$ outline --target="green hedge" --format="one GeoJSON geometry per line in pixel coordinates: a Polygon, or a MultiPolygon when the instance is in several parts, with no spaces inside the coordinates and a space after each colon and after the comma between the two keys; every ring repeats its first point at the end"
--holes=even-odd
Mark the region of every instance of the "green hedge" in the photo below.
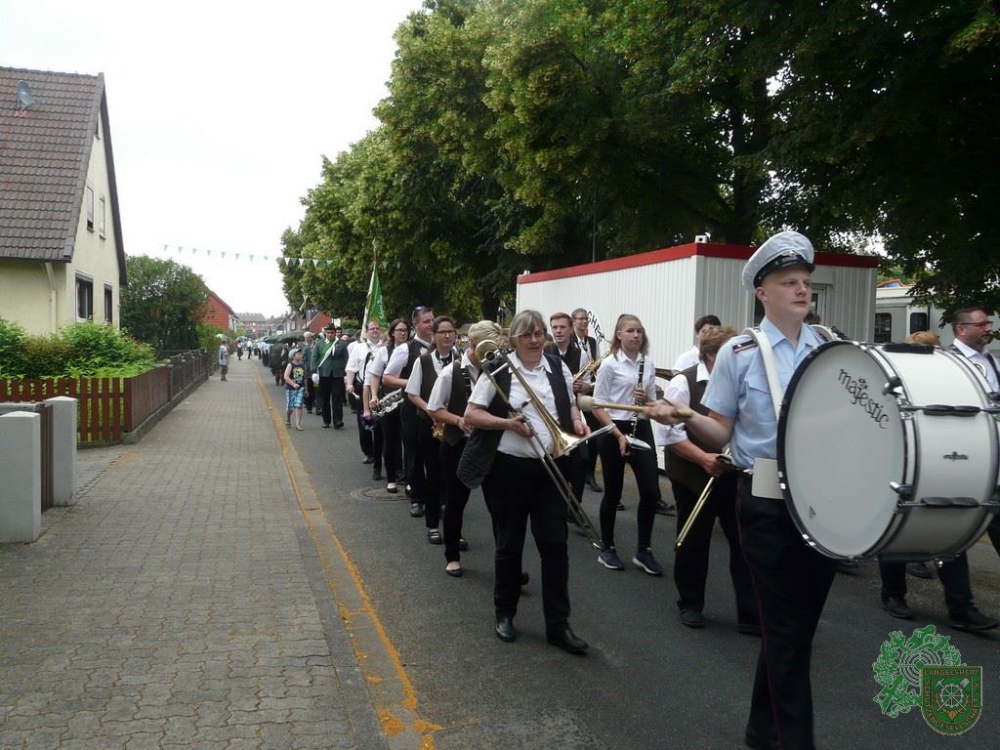
{"type": "Polygon", "coordinates": [[[22,327],[0,318],[0,377],[11,378],[110,377],[131,377],[151,369],[155,363],[155,354],[152,348],[135,340],[126,332],[109,325],[89,321],[64,327],[59,333],[46,336],[27,335],[22,327]]]}

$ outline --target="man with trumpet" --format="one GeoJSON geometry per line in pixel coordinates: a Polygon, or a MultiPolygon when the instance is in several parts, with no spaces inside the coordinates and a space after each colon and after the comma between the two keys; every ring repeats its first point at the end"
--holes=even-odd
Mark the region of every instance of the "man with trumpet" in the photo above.
{"type": "Polygon", "coordinates": [[[479,378],[469,399],[464,421],[481,434],[472,436],[462,460],[471,458],[478,467],[489,470],[483,481],[484,494],[491,496],[496,535],[494,603],[496,636],[507,643],[517,639],[513,622],[521,593],[522,556],[528,521],[541,559],[543,608],[548,642],[572,654],[584,655],[589,645],[574,634],[569,624],[568,561],[566,511],[553,467],[565,461],[553,456],[562,433],[583,437],[590,433],[572,398],[572,374],[558,358],[545,354],[546,324],[539,312],[527,310],[518,313],[511,322],[509,338],[514,351],[484,366],[485,378],[479,378]]]}
{"type": "MultiPolygon", "coordinates": [[[[729,457],[718,453],[680,423],[668,428],[664,441],[667,451],[666,474],[671,481],[678,512],[677,524],[678,538],[675,548],[674,576],[682,625],[692,628],[702,628],[705,624],[703,613],[710,549],[714,520],[718,519],[730,547],[729,568],[736,596],[738,632],[754,635],[761,633],[751,575],[740,544],[736,513],[736,476],[724,459],[729,457]]],[[[699,329],[699,363],[683,370],[671,380],[664,394],[665,400],[677,406],[686,406],[700,414],[708,414],[702,399],[720,348],[735,335],[735,329],[708,324],[699,329]]]]}
{"type": "MultiPolygon", "coordinates": [[[[585,308],[577,308],[572,313],[572,340],[580,354],[579,368],[571,371],[579,375],[574,380],[576,393],[590,394],[593,390],[596,370],[600,366],[597,339],[589,334],[590,314],[585,308]]],[[[598,437],[582,448],[584,466],[585,482],[591,491],[600,493],[604,489],[596,482],[596,464],[603,438],[598,437]]],[[[596,430],[600,426],[593,414],[587,413],[584,418],[591,430],[596,430]]]]}

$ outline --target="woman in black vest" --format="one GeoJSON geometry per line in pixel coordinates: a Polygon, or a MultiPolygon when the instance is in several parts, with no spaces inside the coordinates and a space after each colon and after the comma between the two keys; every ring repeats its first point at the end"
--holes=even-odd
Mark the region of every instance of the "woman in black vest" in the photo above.
{"type": "MultiPolygon", "coordinates": [[[[406,345],[411,330],[408,322],[402,318],[396,318],[390,323],[388,341],[369,368],[369,382],[365,392],[368,409],[364,416],[368,418],[372,409],[380,399],[385,397],[388,393],[382,381],[382,377],[390,357],[396,347],[406,345]]],[[[400,415],[398,407],[384,416],[381,421],[387,484],[387,491],[394,494],[398,492],[397,481],[401,480],[401,474],[403,463],[402,454],[400,415]]]]}
{"type": "Polygon", "coordinates": [[[468,333],[469,348],[462,357],[440,373],[427,403],[427,410],[436,423],[444,424],[440,456],[443,514],[443,530],[447,575],[461,577],[460,551],[467,549],[467,544],[461,535],[465,508],[471,491],[457,477],[457,466],[472,428],[466,423],[464,416],[471,389],[478,380],[482,365],[474,350],[481,341],[489,340],[500,346],[502,332],[498,324],[488,320],[483,320],[471,326],[468,333]]]}
{"type": "MultiPolygon", "coordinates": [[[[464,419],[477,431],[491,431],[498,440],[480,444],[483,455],[475,457],[477,465],[490,467],[483,483],[485,493],[491,493],[496,534],[494,599],[497,637],[508,643],[517,637],[513,622],[520,596],[522,557],[528,521],[541,559],[543,604],[547,641],[573,654],[585,654],[588,644],[574,634],[569,624],[567,529],[565,503],[541,459],[539,450],[553,451],[554,438],[537,408],[545,409],[550,417],[557,421],[562,432],[584,436],[589,432],[572,398],[572,374],[559,359],[543,353],[547,327],[540,313],[528,309],[517,314],[512,321],[509,338],[514,350],[508,357],[509,367],[499,368],[495,381],[513,405],[527,404],[512,416],[490,377],[479,379],[470,397],[464,419]],[[529,385],[530,394],[521,383],[521,377],[529,385]],[[520,377],[513,376],[509,368],[516,368],[520,377]]],[[[486,366],[498,369],[500,360],[486,366]]],[[[474,435],[466,452],[474,446],[474,435]]]]}
{"type": "MultiPolygon", "coordinates": [[[[671,481],[678,511],[677,526],[679,535],[711,476],[716,477],[714,486],[681,546],[675,553],[674,578],[679,597],[677,602],[682,624],[692,628],[701,628],[706,623],[703,614],[710,548],[714,522],[717,517],[730,547],[729,567],[736,598],[738,631],[747,634],[760,634],[759,619],[752,581],[739,539],[736,512],[736,476],[719,458],[719,454],[697,437],[688,432],[682,423],[670,427],[666,434],[667,474],[671,481]]],[[[688,406],[698,413],[707,414],[707,409],[700,404],[717,355],[723,344],[735,335],[734,329],[708,325],[699,330],[699,363],[674,376],[663,396],[677,406],[688,406]]]]}
{"type": "Polygon", "coordinates": [[[427,410],[427,400],[440,373],[451,366],[456,354],[454,347],[457,331],[454,321],[450,316],[437,316],[433,322],[433,338],[431,348],[419,357],[408,378],[405,392],[415,408],[416,420],[416,437],[419,448],[415,455],[420,464],[414,470],[425,477],[423,495],[425,523],[428,543],[438,545],[442,543],[442,536],[439,527],[441,516],[441,491],[440,444],[433,435],[433,422],[427,410]]]}

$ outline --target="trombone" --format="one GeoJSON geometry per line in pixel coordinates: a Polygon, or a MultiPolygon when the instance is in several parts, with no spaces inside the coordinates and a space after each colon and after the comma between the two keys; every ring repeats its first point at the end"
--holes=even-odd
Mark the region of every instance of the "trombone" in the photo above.
{"type": "Polygon", "coordinates": [[[606,353],[596,359],[590,361],[585,365],[575,374],[574,374],[572,379],[574,383],[586,376],[591,376],[595,374],[603,362],[603,360],[612,354],[612,350],[609,349],[606,353]]]}
{"type": "Polygon", "coordinates": [[[478,344],[475,350],[476,355],[484,365],[482,369],[512,414],[521,418],[528,427],[533,441],[546,470],[577,524],[585,533],[595,548],[602,549],[603,542],[586,513],[575,496],[570,485],[556,463],[556,459],[568,454],[588,440],[610,430],[611,427],[602,428],[583,437],[565,433],[516,368],[511,363],[506,353],[501,351],[495,341],[485,340],[478,344]],[[496,381],[495,374],[506,367],[516,377],[528,396],[528,401],[520,407],[514,405],[496,381]],[[523,408],[530,403],[533,407],[553,438],[554,446],[550,455],[523,408]],[[493,370],[485,364],[499,356],[503,359],[503,363],[493,370]]]}
{"type": "MultiPolygon", "coordinates": [[[[708,480],[692,511],[680,532],[675,543],[674,548],[676,550],[680,549],[684,542],[689,532],[711,493],[717,480],[717,476],[713,475],[708,480]]],[[[730,447],[728,445],[720,457],[730,468],[732,465],[730,447]]]]}

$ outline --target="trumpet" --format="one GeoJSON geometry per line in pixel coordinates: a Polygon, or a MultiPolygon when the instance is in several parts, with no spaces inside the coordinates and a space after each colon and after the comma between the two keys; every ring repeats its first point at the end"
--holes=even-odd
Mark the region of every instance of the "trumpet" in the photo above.
{"type": "Polygon", "coordinates": [[[588,440],[610,430],[611,426],[595,431],[584,437],[569,434],[564,432],[518,370],[511,363],[506,354],[493,341],[485,340],[476,346],[475,353],[479,360],[485,363],[501,357],[503,361],[499,367],[493,368],[484,365],[483,370],[512,414],[521,417],[530,430],[532,439],[545,468],[578,525],[582,528],[595,548],[602,548],[603,544],[600,536],[574,494],[571,487],[556,463],[556,459],[568,454],[588,440]],[[518,380],[528,397],[528,401],[520,407],[515,406],[496,381],[496,373],[507,367],[518,380]],[[522,407],[531,403],[538,416],[544,423],[553,440],[553,451],[549,453],[522,407]]]}
{"type": "Polygon", "coordinates": [[[371,414],[374,419],[381,419],[393,411],[401,405],[404,397],[404,391],[400,388],[389,393],[377,402],[371,409],[371,414]]]}
{"type": "Polygon", "coordinates": [[[595,375],[603,362],[603,360],[612,354],[612,350],[609,349],[605,354],[598,358],[590,361],[574,375],[572,379],[574,383],[580,380],[582,377],[595,375]]]}

